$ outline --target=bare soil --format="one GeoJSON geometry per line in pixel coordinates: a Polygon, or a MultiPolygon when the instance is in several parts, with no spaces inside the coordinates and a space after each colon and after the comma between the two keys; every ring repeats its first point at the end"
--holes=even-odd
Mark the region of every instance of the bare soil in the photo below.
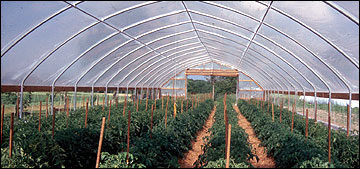
{"type": "Polygon", "coordinates": [[[233,107],[238,114],[238,125],[243,128],[248,135],[248,141],[252,146],[252,152],[259,157],[259,160],[258,161],[254,158],[250,160],[250,163],[256,168],[275,168],[275,161],[273,157],[271,157],[267,156],[267,153],[265,148],[261,146],[260,145],[261,141],[257,138],[255,133],[251,126],[251,125],[243,115],[242,115],[237,106],[233,105],[233,107]]]}
{"type": "Polygon", "coordinates": [[[202,146],[206,144],[205,143],[203,140],[206,136],[210,136],[211,133],[208,131],[212,126],[214,122],[214,117],[216,110],[216,106],[214,106],[214,108],[210,115],[209,116],[205,124],[201,130],[197,132],[196,137],[196,139],[191,142],[192,145],[192,149],[185,153],[183,158],[178,160],[179,164],[180,164],[180,168],[194,168],[195,166],[194,164],[197,159],[198,159],[199,155],[203,154],[202,146]]]}

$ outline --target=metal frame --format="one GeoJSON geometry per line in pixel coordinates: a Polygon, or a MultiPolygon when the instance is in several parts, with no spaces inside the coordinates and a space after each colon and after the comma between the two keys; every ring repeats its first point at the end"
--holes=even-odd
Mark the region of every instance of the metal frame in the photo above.
{"type": "MultiPolygon", "coordinates": [[[[110,38],[120,33],[132,40],[129,40],[121,45],[136,41],[142,45],[138,48],[146,47],[150,49],[149,53],[154,52],[163,57],[175,62],[175,65],[183,66],[185,68],[187,66],[179,64],[182,61],[175,61],[174,59],[164,56],[163,53],[156,51],[159,49],[154,49],[149,46],[150,42],[146,43],[146,44],[138,40],[138,37],[133,37],[125,32],[123,31],[144,23],[164,17],[178,14],[186,12],[191,20],[183,22],[165,26],[146,33],[150,34],[154,32],[174,26],[191,23],[194,29],[187,32],[195,31],[200,42],[207,52],[213,63],[214,58],[209,55],[209,51],[202,41],[198,33],[199,29],[196,29],[194,23],[203,25],[214,28],[214,27],[204,23],[196,21],[193,21],[189,13],[190,12],[196,13],[198,11],[188,10],[184,2],[182,2],[186,11],[180,10],[152,17],[138,22],[128,26],[124,29],[120,30],[104,21],[123,12],[138,8],[144,6],[156,3],[158,2],[147,2],[130,7],[116,13],[108,16],[103,19],[100,19],[84,11],[76,6],[79,3],[73,4],[66,2],[68,6],[49,17],[34,27],[18,39],[8,48],[2,53],[1,57],[14,46],[29,34],[46,22],[72,7],[79,10],[89,16],[98,20],[63,42],[49,53],[46,57],[36,64],[23,80],[21,85],[20,108],[22,113],[22,99],[24,84],[27,78],[53,53],[75,37],[93,26],[97,25],[98,23],[102,23],[118,31],[99,41],[84,52],[71,63],[57,76],[52,85],[52,108],[53,106],[53,96],[55,84],[59,77],[80,58],[95,47],[110,38]]],[[[321,34],[309,26],[298,20],[292,16],[276,8],[271,6],[272,1],[269,5],[265,4],[268,8],[261,21],[257,20],[257,19],[231,8],[211,2],[202,2],[204,3],[223,8],[243,15],[260,23],[248,44],[246,50],[244,51],[240,60],[239,66],[251,44],[253,42],[267,51],[280,58],[275,52],[270,50],[266,47],[254,40],[255,36],[258,35],[271,42],[283,50],[291,55],[299,61],[317,77],[328,89],[330,98],[331,100],[331,91],[327,83],[323,80],[321,76],[297,56],[287,49],[269,38],[257,33],[265,17],[267,12],[271,9],[291,19],[312,32],[334,48],[358,68],[359,68],[359,64],[355,61],[337,46],[330,41],[321,34]]],[[[341,76],[337,69],[333,68],[327,63],[310,50],[308,49],[300,43],[296,41],[290,36],[285,36],[289,38],[306,50],[318,59],[345,84],[349,91],[350,99],[350,106],[351,104],[351,98],[352,92],[348,81],[341,76]]],[[[345,10],[332,2],[325,2],[330,6],[354,22],[358,24],[358,19],[357,19],[345,10]]],[[[92,86],[92,89],[99,78],[116,64],[113,64],[105,70],[95,81],[92,86]]],[[[88,73],[88,71],[75,83],[75,96],[78,82],[88,73]]],[[[316,88],[304,77],[305,80],[313,86],[315,95],[316,95],[316,88]]],[[[278,32],[280,31],[275,28],[271,27],[267,23],[263,23],[278,32]]],[[[133,52],[132,51],[121,57],[124,58],[133,52]]],[[[282,59],[281,59],[297,72],[299,72],[282,59]]],[[[220,28],[220,30],[228,32],[225,28],[220,28]]],[[[235,35],[242,38],[242,35],[236,33],[235,35]]],[[[91,69],[102,60],[100,59],[97,63],[92,66],[91,69]]],[[[112,77],[116,77],[120,71],[112,77]]],[[[263,5],[263,2],[257,2],[263,5]]],[[[148,34],[142,34],[143,37],[148,34]]],[[[180,52],[176,52],[171,55],[173,55],[180,52]]],[[[247,37],[243,39],[249,40],[247,37]]],[[[106,84],[108,85],[112,79],[106,84]]],[[[74,107],[76,110],[76,103],[74,107]]],[[[152,43],[157,41],[151,41],[152,43]]],[[[76,102],[76,96],[75,98],[75,104],[76,102]]],[[[230,33],[233,34],[232,30],[230,33]]],[[[284,35],[281,31],[279,32],[284,35]]],[[[110,51],[115,51],[114,49],[110,51]]],[[[132,73],[131,71],[128,75],[132,73]]],[[[164,38],[162,37],[158,39],[164,38]]]]}
{"type": "Polygon", "coordinates": [[[274,1],[271,1],[261,20],[261,21],[256,29],[256,30],[253,34],[251,39],[248,44],[246,48],[243,52],[240,60],[239,65],[239,67],[246,53],[254,39],[263,23],[265,18],[268,13],[269,9],[270,9],[273,2],[274,1]]]}
{"type": "Polygon", "coordinates": [[[213,59],[209,53],[208,50],[201,40],[199,36],[195,26],[193,22],[193,20],[190,14],[189,13],[188,8],[186,6],[184,1],[182,1],[182,3],[185,9],[190,20],[194,30],[195,30],[196,35],[197,33],[198,38],[202,45],[206,50],[208,54],[210,59],[213,61],[213,59]]]}

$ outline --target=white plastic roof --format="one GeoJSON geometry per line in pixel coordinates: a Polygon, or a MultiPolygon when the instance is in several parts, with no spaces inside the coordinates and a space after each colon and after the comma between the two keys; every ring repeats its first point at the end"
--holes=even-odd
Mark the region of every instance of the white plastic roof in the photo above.
{"type": "Polygon", "coordinates": [[[359,93],[359,1],[336,1],[332,2],[308,1],[287,1],[253,2],[249,1],[213,2],[179,1],[153,2],[129,1],[91,1],[87,2],[57,1],[1,1],[1,85],[26,86],[44,86],[147,87],[159,87],[175,74],[202,63],[215,62],[228,65],[249,75],[265,89],[269,90],[333,92],[359,93]]]}

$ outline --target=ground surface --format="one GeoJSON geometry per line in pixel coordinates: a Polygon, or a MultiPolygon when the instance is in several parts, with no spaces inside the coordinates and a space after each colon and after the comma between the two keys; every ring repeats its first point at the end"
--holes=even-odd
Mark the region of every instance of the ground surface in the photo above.
{"type": "Polygon", "coordinates": [[[251,126],[251,125],[247,120],[240,112],[237,106],[235,105],[233,105],[233,107],[238,114],[238,125],[243,128],[248,135],[249,135],[248,140],[248,141],[252,146],[252,152],[258,156],[259,157],[259,161],[258,161],[254,158],[250,160],[250,163],[256,168],[275,168],[275,162],[273,158],[274,157],[268,157],[266,151],[264,147],[260,146],[261,141],[257,138],[255,133],[251,126]]]}
{"type": "Polygon", "coordinates": [[[206,136],[210,136],[211,133],[207,131],[212,127],[212,126],[214,122],[214,116],[216,111],[216,107],[215,105],[213,110],[209,116],[205,124],[201,130],[196,134],[196,140],[191,142],[192,146],[191,150],[184,154],[184,158],[180,159],[179,160],[180,168],[193,168],[196,167],[192,164],[199,158],[197,157],[203,153],[202,146],[203,145],[205,145],[205,142],[203,140],[206,136]]]}

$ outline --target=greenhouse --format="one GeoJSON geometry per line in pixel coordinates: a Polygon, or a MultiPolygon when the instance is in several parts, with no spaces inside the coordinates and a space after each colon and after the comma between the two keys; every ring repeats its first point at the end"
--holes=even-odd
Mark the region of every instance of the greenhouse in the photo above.
{"type": "Polygon", "coordinates": [[[140,168],[149,167],[164,168],[317,168],[359,168],[359,1],[144,1],[1,1],[1,168],[61,167],[68,168],[114,168],[122,167],[140,168]]]}

